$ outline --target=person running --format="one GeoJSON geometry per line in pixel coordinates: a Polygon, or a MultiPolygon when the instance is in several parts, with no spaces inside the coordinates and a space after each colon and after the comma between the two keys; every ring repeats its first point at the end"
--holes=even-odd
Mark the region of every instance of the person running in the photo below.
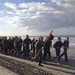
{"type": "Polygon", "coordinates": [[[25,48],[26,56],[29,57],[29,50],[30,52],[29,47],[30,43],[31,45],[31,40],[28,35],[26,35],[26,39],[25,37],[23,44],[24,43],[25,48]]]}
{"type": "Polygon", "coordinates": [[[48,54],[49,55],[49,59],[51,59],[50,47],[52,46],[52,41],[47,39],[49,38],[47,36],[46,41],[44,45],[44,53],[43,60],[45,60],[45,58],[47,55],[48,54]]]}
{"type": "Polygon", "coordinates": [[[5,55],[6,54],[8,53],[8,41],[6,36],[5,35],[3,43],[5,55]]]}
{"type": "Polygon", "coordinates": [[[39,58],[39,62],[38,66],[42,66],[44,65],[41,65],[42,61],[42,50],[41,50],[43,46],[44,41],[43,43],[43,37],[41,35],[40,37],[36,44],[36,55],[38,55],[36,59],[39,58]]]}
{"type": "Polygon", "coordinates": [[[69,37],[67,37],[65,41],[64,39],[63,46],[63,48],[64,50],[62,54],[61,53],[60,58],[64,55],[65,55],[65,61],[68,62],[67,49],[68,51],[69,45],[69,37]]]}
{"type": "Polygon", "coordinates": [[[60,50],[62,46],[62,42],[60,37],[58,37],[58,41],[55,42],[53,47],[55,48],[57,60],[58,63],[61,64],[60,61],[60,50]]]}
{"type": "Polygon", "coordinates": [[[32,54],[32,59],[31,59],[32,61],[35,56],[35,49],[36,39],[34,38],[33,37],[31,45],[31,49],[33,53],[32,54]]]}
{"type": "Polygon", "coordinates": [[[2,54],[3,50],[3,46],[2,41],[3,40],[1,36],[0,38],[0,50],[2,54]]]}

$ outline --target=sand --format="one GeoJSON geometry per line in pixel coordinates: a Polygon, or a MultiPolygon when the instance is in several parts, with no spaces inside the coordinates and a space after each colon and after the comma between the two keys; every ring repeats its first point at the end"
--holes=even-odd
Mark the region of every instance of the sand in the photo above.
{"type": "MultiPolygon", "coordinates": [[[[16,73],[18,73],[18,75],[28,75],[27,73],[31,72],[30,73],[29,75],[34,75],[36,74],[33,73],[35,73],[34,70],[36,70],[36,72],[42,73],[46,71],[46,72],[50,72],[47,74],[39,74],[37,73],[36,75],[71,75],[75,75],[75,58],[73,57],[69,57],[69,62],[65,62],[64,59],[64,58],[63,56],[61,60],[62,64],[63,65],[59,65],[56,61],[56,59],[44,61],[43,61],[42,65],[43,63],[43,67],[38,66],[38,62],[32,62],[29,60],[27,60],[19,58],[9,56],[1,54],[0,53],[0,59],[3,59],[1,57],[4,57],[3,60],[6,56],[7,60],[6,60],[7,62],[9,58],[11,60],[9,61],[14,60],[14,62],[10,62],[13,64],[8,65],[10,64],[6,62],[6,65],[7,63],[9,68],[10,66],[9,70],[10,68],[13,72],[13,70],[11,66],[12,65],[14,65],[14,64],[18,67],[20,68],[14,68],[16,69],[16,73]],[[34,67],[38,68],[36,69],[32,68],[30,65],[31,65],[34,67]],[[19,72],[21,70],[24,72],[19,72]],[[24,70],[25,68],[26,70],[27,71],[24,70]],[[29,65],[25,65],[28,64],[29,64],[29,65]]],[[[11,74],[6,74],[9,75],[13,75],[11,74]]],[[[7,73],[12,73],[10,72],[9,72],[7,73]]],[[[4,65],[3,63],[2,65],[4,65]]],[[[14,67],[16,66],[12,66],[14,67]]],[[[4,75],[3,73],[2,75],[4,75]]]]}
{"type": "Polygon", "coordinates": [[[11,71],[4,67],[0,66],[0,75],[19,75],[11,71]]]}

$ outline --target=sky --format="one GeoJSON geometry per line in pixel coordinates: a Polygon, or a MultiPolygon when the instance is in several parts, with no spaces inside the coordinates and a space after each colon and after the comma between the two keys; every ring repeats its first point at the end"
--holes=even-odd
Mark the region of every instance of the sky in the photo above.
{"type": "Polygon", "coordinates": [[[53,30],[54,30],[53,33],[55,35],[75,35],[75,0],[0,0],[0,36],[23,36],[27,35],[27,34],[31,36],[42,35],[49,35],[50,31],[53,30]]]}

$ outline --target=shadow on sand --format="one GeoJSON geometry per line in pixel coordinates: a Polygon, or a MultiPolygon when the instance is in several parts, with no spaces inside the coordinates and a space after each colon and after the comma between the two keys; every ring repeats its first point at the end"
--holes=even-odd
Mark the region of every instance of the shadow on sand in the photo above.
{"type": "Polygon", "coordinates": [[[46,65],[44,67],[48,69],[54,70],[68,74],[73,75],[75,75],[75,59],[73,58],[69,58],[69,62],[65,62],[64,58],[61,58],[61,61],[62,65],[59,65],[56,61],[56,59],[51,60],[47,59],[46,61],[42,61],[44,62],[42,63],[46,65]]]}

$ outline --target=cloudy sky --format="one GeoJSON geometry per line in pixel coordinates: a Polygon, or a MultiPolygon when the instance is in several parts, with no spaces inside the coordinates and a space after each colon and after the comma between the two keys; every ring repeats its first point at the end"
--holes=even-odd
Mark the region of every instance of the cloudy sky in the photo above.
{"type": "Polygon", "coordinates": [[[53,34],[56,35],[75,35],[75,0],[0,0],[0,36],[12,36],[10,35],[16,36],[14,35],[21,36],[25,36],[26,34],[31,35],[48,35],[49,33],[52,29],[54,30],[53,34]]]}

